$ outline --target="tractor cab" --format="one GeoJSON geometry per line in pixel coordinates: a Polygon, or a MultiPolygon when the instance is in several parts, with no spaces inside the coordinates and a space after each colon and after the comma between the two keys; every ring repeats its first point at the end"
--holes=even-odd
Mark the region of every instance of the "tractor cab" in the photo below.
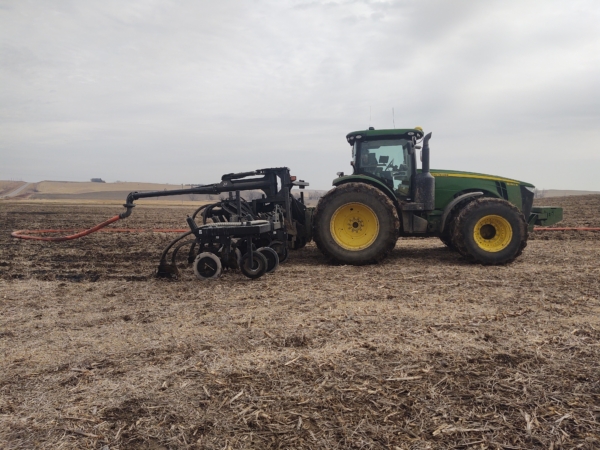
{"type": "Polygon", "coordinates": [[[354,175],[361,175],[375,178],[392,190],[397,197],[408,199],[411,194],[411,181],[416,171],[416,160],[414,152],[416,142],[423,137],[423,131],[419,129],[407,129],[375,130],[371,128],[369,130],[353,132],[347,135],[347,141],[352,147],[352,165],[354,169],[354,175]]]}

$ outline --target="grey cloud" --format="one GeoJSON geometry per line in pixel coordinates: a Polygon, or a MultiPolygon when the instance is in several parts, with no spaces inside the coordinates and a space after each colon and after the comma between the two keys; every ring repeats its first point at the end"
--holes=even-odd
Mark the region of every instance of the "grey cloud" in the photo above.
{"type": "Polygon", "coordinates": [[[581,177],[581,167],[600,166],[596,150],[600,141],[596,126],[600,109],[600,33],[597,29],[600,7],[593,1],[482,2],[437,0],[373,2],[224,1],[216,2],[93,2],[91,1],[8,2],[0,12],[0,178],[85,180],[91,177],[179,183],[214,181],[221,173],[284,164],[318,188],[327,188],[336,171],[348,170],[349,150],[344,138],[346,132],[368,126],[391,127],[393,107],[396,127],[420,125],[433,132],[433,165],[519,177],[547,188],[600,189],[595,177],[581,177]],[[544,158],[543,171],[534,160],[544,158]],[[578,135],[585,146],[573,145],[578,135]]]}

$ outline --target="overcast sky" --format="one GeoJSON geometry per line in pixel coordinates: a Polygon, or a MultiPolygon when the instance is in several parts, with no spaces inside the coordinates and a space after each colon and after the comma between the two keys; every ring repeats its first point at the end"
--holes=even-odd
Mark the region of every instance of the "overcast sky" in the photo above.
{"type": "Polygon", "coordinates": [[[218,182],[222,173],[286,165],[317,189],[328,189],[337,171],[350,172],[350,148],[344,137],[348,132],[367,128],[420,127],[432,132],[432,167],[495,174],[531,182],[540,188],[600,190],[600,0],[481,1],[439,0],[374,1],[234,0],[123,1],[119,0],[0,0],[0,179],[86,181],[95,176],[110,181],[140,181],[181,184],[218,182]]]}

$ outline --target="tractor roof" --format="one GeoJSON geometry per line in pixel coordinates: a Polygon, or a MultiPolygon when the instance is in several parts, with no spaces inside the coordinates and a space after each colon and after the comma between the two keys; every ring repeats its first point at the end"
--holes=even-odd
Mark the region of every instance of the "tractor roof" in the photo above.
{"type": "Polygon", "coordinates": [[[412,129],[386,129],[376,130],[372,128],[365,130],[348,133],[346,137],[348,142],[352,145],[355,139],[363,137],[370,138],[405,138],[409,139],[412,137],[416,137],[416,139],[421,139],[424,134],[421,128],[417,127],[412,129]]]}

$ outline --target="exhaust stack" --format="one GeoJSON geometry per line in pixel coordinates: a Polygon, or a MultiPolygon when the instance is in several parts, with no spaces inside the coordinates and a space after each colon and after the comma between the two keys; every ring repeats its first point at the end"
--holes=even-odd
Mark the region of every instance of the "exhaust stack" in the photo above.
{"type": "Polygon", "coordinates": [[[432,133],[428,133],[424,138],[422,152],[422,168],[421,173],[417,173],[415,177],[415,192],[414,199],[416,203],[422,203],[424,211],[432,211],[435,207],[435,179],[430,172],[430,155],[429,140],[431,139],[432,133]]]}

